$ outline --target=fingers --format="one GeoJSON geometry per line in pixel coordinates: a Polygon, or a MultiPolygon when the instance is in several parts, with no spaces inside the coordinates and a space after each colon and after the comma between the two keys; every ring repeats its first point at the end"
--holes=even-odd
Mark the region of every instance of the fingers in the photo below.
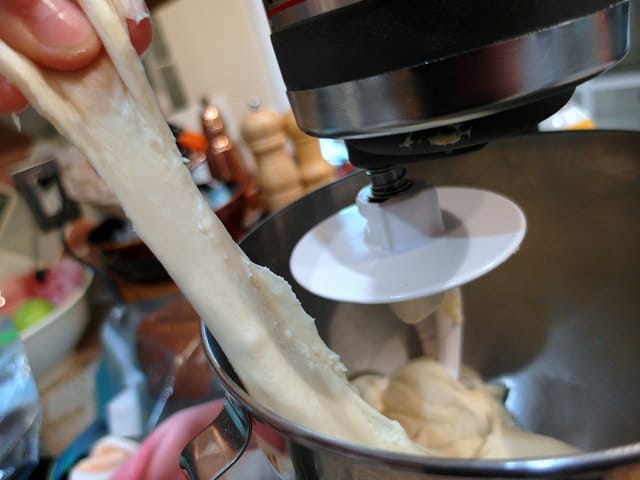
{"type": "Polygon", "coordinates": [[[127,19],[127,25],[131,40],[134,47],[139,55],[143,54],[150,46],[152,38],[152,25],[149,18],[145,18],[138,22],[135,20],[127,19]]]}
{"type": "Polygon", "coordinates": [[[96,57],[101,48],[99,39],[92,27],[78,6],[71,0],[1,0],[0,5],[0,37],[10,46],[44,66],[59,70],[72,70],[86,66],[96,57]]]}
{"type": "Polygon", "coordinates": [[[118,12],[122,18],[126,19],[129,34],[133,45],[139,55],[143,54],[148,48],[151,42],[152,32],[152,26],[149,18],[150,14],[144,0],[116,0],[115,5],[118,12]]]}
{"type": "Polygon", "coordinates": [[[21,111],[23,109],[27,106],[27,101],[17,88],[12,86],[7,80],[0,76],[0,116],[5,115],[9,113],[21,111]]]}
{"type": "MultiPolygon", "coordinates": [[[[73,0],[0,0],[0,38],[13,48],[46,67],[58,70],[73,70],[87,66],[95,59],[101,50],[100,40],[83,13],[73,0]]],[[[139,54],[144,53],[151,44],[152,34],[152,26],[143,0],[130,0],[128,10],[125,15],[135,15],[135,19],[127,19],[127,25],[133,46],[139,54]]],[[[21,93],[0,76],[0,116],[21,110],[27,106],[27,102],[21,93]]]]}
{"type": "MultiPolygon", "coordinates": [[[[80,10],[72,0],[0,0],[0,38],[13,48],[44,66],[60,70],[68,70],[83,67],[92,61],[101,49],[99,40],[93,29],[80,10]]],[[[0,115],[19,111],[26,107],[27,103],[23,95],[0,76],[0,115]]]]}

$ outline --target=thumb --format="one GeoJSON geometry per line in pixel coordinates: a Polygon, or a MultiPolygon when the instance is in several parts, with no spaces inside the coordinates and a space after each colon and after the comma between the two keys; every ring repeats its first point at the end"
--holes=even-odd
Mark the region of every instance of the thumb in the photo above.
{"type": "Polygon", "coordinates": [[[1,0],[0,5],[0,37],[9,45],[44,66],[60,70],[69,70],[83,67],[94,59],[101,47],[100,42],[94,30],[78,6],[71,0],[1,0]]]}

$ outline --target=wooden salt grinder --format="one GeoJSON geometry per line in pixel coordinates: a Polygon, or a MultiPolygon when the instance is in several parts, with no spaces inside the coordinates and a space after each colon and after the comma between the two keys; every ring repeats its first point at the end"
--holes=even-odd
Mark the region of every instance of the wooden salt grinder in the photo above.
{"type": "Polygon", "coordinates": [[[306,193],[328,184],[335,180],[335,173],[334,169],[324,158],[321,152],[319,140],[306,134],[299,128],[292,111],[290,111],[284,115],[284,124],[288,135],[293,143],[306,193]]]}
{"type": "Polygon", "coordinates": [[[241,129],[244,140],[253,152],[257,166],[257,180],[261,190],[261,197],[268,211],[272,214],[300,197],[305,193],[300,177],[300,173],[292,156],[286,149],[287,139],[283,129],[283,124],[281,116],[275,112],[259,109],[257,105],[252,105],[252,110],[245,118],[241,129]]]}

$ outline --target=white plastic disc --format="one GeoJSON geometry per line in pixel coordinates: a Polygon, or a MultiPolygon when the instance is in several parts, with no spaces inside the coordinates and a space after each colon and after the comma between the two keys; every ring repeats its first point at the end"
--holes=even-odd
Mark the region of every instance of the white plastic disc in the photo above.
{"type": "Polygon", "coordinates": [[[436,189],[445,228],[442,233],[430,237],[413,248],[402,251],[386,251],[371,245],[365,239],[367,222],[355,205],[347,207],[307,232],[293,250],[290,261],[292,274],[298,283],[315,295],[338,301],[367,304],[382,304],[414,299],[439,293],[469,282],[489,272],[505,261],[519,248],[526,231],[526,218],[521,209],[509,199],[494,193],[477,189],[444,187],[436,189]]]}

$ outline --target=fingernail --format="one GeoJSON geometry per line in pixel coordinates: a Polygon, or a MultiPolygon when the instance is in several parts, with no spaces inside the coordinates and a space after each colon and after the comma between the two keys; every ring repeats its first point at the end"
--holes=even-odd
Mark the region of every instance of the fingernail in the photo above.
{"type": "Polygon", "coordinates": [[[78,7],[71,0],[44,0],[36,3],[27,16],[26,20],[34,36],[45,45],[53,48],[68,49],[85,45],[95,34],[87,19],[78,7]]]}
{"type": "Polygon", "coordinates": [[[138,24],[143,20],[151,16],[144,0],[117,0],[116,5],[121,17],[132,20],[138,24]]]}

